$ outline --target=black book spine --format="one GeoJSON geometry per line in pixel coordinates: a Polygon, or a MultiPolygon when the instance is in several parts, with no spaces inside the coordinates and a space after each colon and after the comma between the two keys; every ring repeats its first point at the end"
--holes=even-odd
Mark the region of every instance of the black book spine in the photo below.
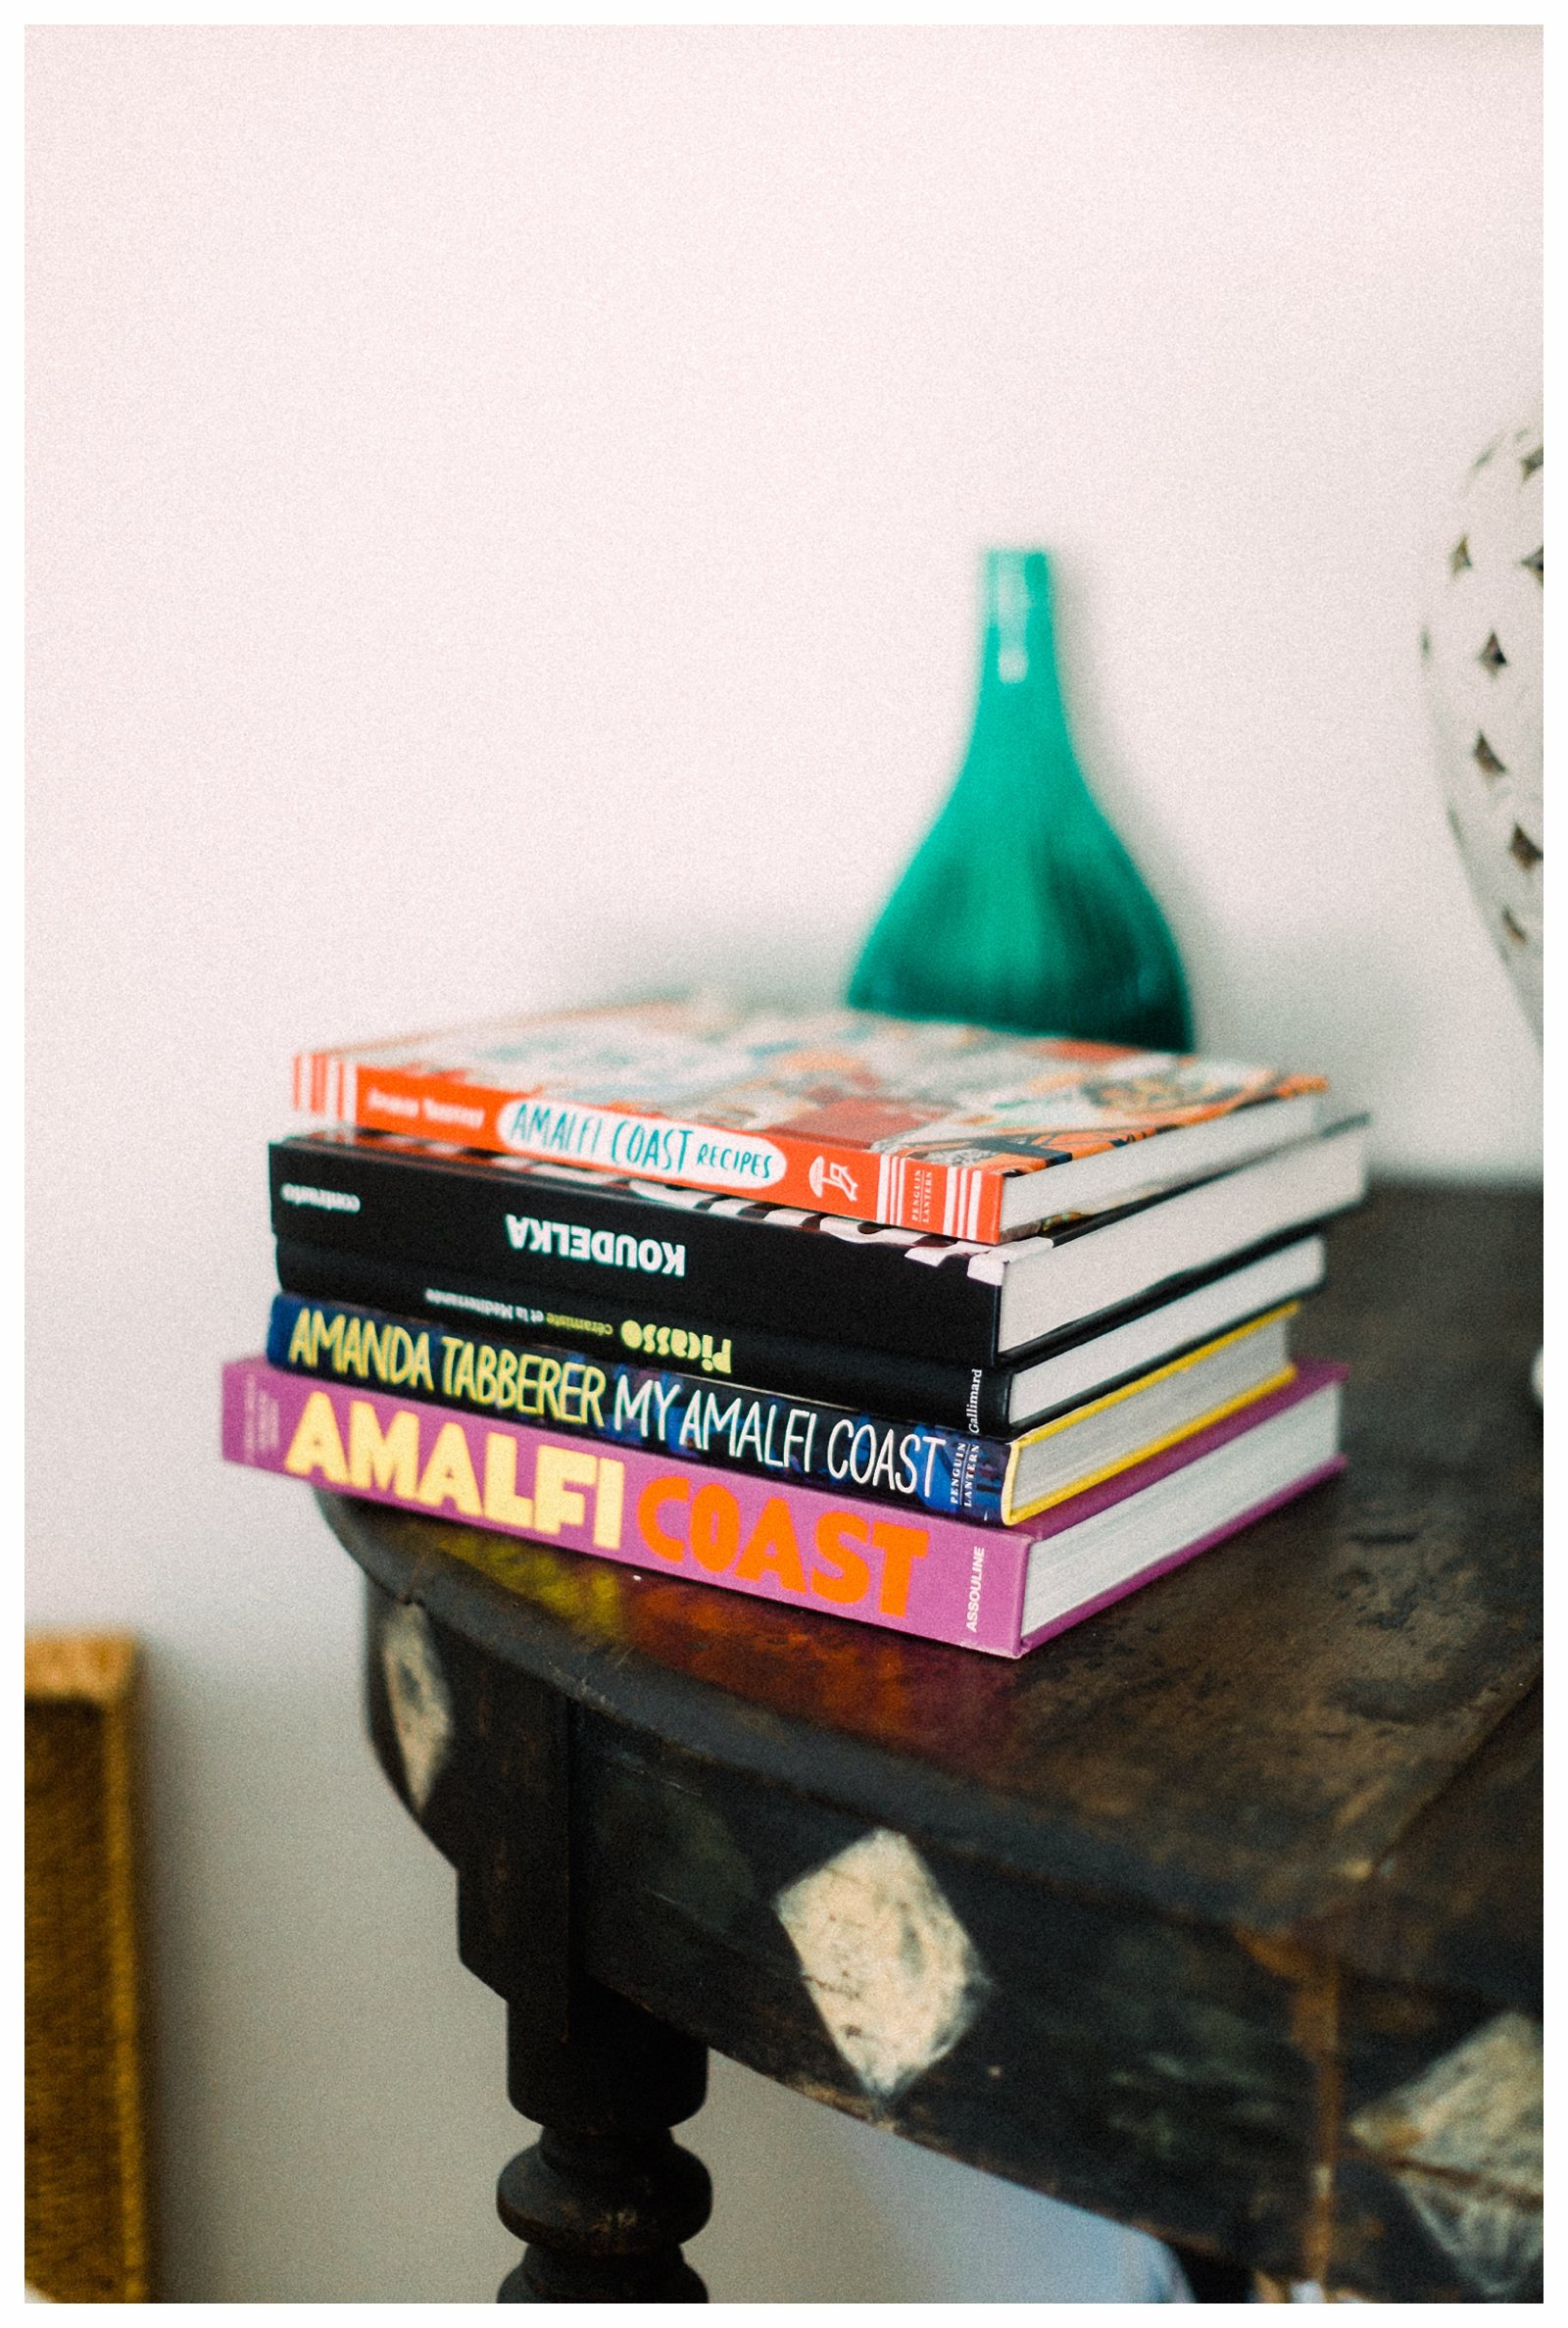
{"type": "Polygon", "coordinates": [[[593,1350],[614,1360],[677,1365],[713,1379],[951,1427],[974,1435],[1008,1436],[1011,1375],[1002,1370],[965,1367],[737,1326],[674,1305],[646,1308],[506,1282],[466,1271],[432,1272],[416,1263],[350,1253],[293,1238],[277,1240],[277,1267],[280,1286],[294,1296],[490,1328],[503,1336],[526,1333],[552,1345],[593,1350]]]}
{"type": "Polygon", "coordinates": [[[848,1408],[713,1380],[704,1374],[618,1362],[608,1350],[596,1358],[417,1317],[404,1319],[352,1305],[279,1294],[273,1302],[266,1354],[271,1365],[371,1389],[378,1385],[482,1415],[530,1421],[643,1451],[799,1482],[831,1494],[853,1492],[909,1509],[966,1517],[1002,1526],[1011,1443],[908,1420],[890,1421],[848,1408]]]}
{"type": "Polygon", "coordinates": [[[690,1307],[708,1326],[765,1327],[769,1332],[971,1367],[995,1365],[1001,1288],[968,1275],[967,1255],[941,1241],[810,1215],[768,1220],[775,1208],[702,1198],[664,1202],[612,1185],[602,1190],[491,1165],[473,1158],[423,1155],[376,1143],[306,1136],[272,1145],[270,1170],[273,1233],[361,1258],[410,1263],[426,1271],[463,1270],[491,1284],[523,1286],[561,1306],[588,1301],[664,1317],[690,1307]]]}

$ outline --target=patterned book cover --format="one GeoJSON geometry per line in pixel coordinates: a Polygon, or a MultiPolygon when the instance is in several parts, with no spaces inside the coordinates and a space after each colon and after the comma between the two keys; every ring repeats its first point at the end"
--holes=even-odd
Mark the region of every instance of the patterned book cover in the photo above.
{"type": "Polygon", "coordinates": [[[964,1516],[990,1526],[1010,1525],[1200,1429],[1291,1379],[1282,1327],[1294,1304],[1243,1326],[1035,1429],[1000,1439],[803,1400],[692,1374],[600,1360],[580,1350],[501,1340],[462,1327],[380,1313],[347,1303],[312,1303],[281,1293],[272,1304],[266,1351],[270,1363],[350,1385],[395,1389],[472,1412],[534,1421],[591,1439],[734,1467],[910,1508],[964,1516]],[[1179,1382],[1192,1385],[1186,1401],[1160,1407],[1161,1426],[1139,1424],[1151,1397],[1179,1382]],[[1058,1461],[1044,1489],[1019,1460],[1049,1440],[1058,1461]],[[1076,1461],[1071,1447],[1074,1430],[1086,1453],[1076,1461]]]}
{"type": "Polygon", "coordinates": [[[611,1455],[570,1437],[288,1372],[254,1357],[223,1367],[221,1450],[225,1460],[379,1503],[581,1550],[599,1557],[1008,1658],[1198,1554],[1338,1467],[1337,1412],[1324,1414],[1319,1446],[1239,1499],[1167,1492],[1173,1477],[1201,1488],[1200,1467],[1224,1459],[1244,1433],[1274,1431],[1297,1406],[1336,1387],[1344,1369],[1304,1362],[1291,1383],[1250,1408],[1018,1527],[989,1530],[964,1519],[894,1511],[885,1505],[627,1448],[611,1455]],[[1085,1531],[1113,1508],[1141,1494],[1165,1499],[1161,1527],[1149,1530],[1139,1564],[1086,1589],[1067,1609],[1054,1585],[1094,1541],[1085,1531]]]}
{"type": "Polygon", "coordinates": [[[1249,1065],[846,1011],[808,1015],[744,1012],[693,1001],[560,1012],[451,1032],[300,1054],[294,1065],[294,1106],[304,1113],[349,1124],[769,1201],[923,1232],[992,1243],[1051,1212],[1043,1192],[1007,1201],[1020,1179],[1152,1143],[1133,1170],[1065,1176],[1058,1187],[1063,1211],[1078,1205],[1078,1190],[1125,1194],[1214,1164],[1189,1165],[1179,1132],[1281,1102],[1303,1102],[1288,1117],[1250,1117],[1220,1142],[1219,1163],[1232,1162],[1313,1128],[1309,1099],[1322,1080],[1249,1065]]]}

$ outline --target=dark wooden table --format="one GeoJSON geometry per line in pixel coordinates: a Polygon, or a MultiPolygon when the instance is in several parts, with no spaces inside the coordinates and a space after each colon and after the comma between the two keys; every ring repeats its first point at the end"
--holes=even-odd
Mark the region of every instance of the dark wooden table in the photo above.
{"type": "Polygon", "coordinates": [[[1391,1188],[1331,1232],[1330,1288],[1301,1317],[1299,1346],[1349,1362],[1347,1476],[1013,1664],[324,1494],[321,1509],[368,1578],[368,1720],[383,1770],[456,1872],[461,1958],[508,2001],[511,2098],[545,2133],[501,2175],[501,2215],[530,2246],[501,2294],[515,2301],[702,2297],[678,2247],[708,2218],[709,2175],[668,2132],[701,2105],[708,2047],[887,2130],[1172,2241],[1203,2297],[1240,2294],[1248,2271],[1374,2298],[1528,2301],[1540,2296],[1540,1416],[1526,1383],[1540,1329],[1540,1200],[1518,1193],[1391,1188]]]}

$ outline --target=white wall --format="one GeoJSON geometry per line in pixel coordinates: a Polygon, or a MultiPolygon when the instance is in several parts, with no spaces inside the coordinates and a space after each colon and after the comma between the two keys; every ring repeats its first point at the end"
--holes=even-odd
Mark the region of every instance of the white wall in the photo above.
{"type": "MultiPolygon", "coordinates": [[[[1086,766],[1174,920],[1209,1045],[1329,1070],[1348,1101],[1374,1106],[1388,1166],[1510,1177],[1539,1168],[1539,1065],[1451,859],[1423,726],[1415,650],[1418,548],[1444,491],[1539,376],[1539,36],[1522,29],[554,30],[110,28],[39,31],[31,40],[30,1567],[37,1621],[130,1624],[149,1649],[171,2296],[483,2298],[515,2251],[489,2217],[491,2176],[522,2136],[502,2096],[501,2008],[455,1962],[449,1875],[387,1794],[358,1735],[355,1577],[303,1495],[216,1461],[218,1359],[258,1344],[271,1276],[262,1168],[294,1045],[697,975],[825,997],[943,793],[969,708],[976,555],[986,542],[1042,542],[1060,558],[1066,678],[1086,766]]],[[[723,2065],[695,2140],[717,2169],[719,2217],[698,2248],[718,2296],[1109,2296],[1150,2286],[1149,2245],[895,2146],[723,2065]]]]}

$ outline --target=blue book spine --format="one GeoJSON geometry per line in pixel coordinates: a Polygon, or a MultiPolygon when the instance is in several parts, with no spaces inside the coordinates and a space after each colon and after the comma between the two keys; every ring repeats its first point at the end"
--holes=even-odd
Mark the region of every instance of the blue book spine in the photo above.
{"type": "Polygon", "coordinates": [[[273,1300],[266,1355],[273,1365],[384,1392],[394,1389],[462,1409],[581,1432],[586,1437],[838,1490],[1000,1526],[1010,1443],[937,1426],[890,1421],[838,1406],[777,1395],[680,1371],[642,1368],[559,1346],[524,1344],[462,1332],[426,1319],[394,1317],[356,1306],[279,1295],[273,1300]]]}

